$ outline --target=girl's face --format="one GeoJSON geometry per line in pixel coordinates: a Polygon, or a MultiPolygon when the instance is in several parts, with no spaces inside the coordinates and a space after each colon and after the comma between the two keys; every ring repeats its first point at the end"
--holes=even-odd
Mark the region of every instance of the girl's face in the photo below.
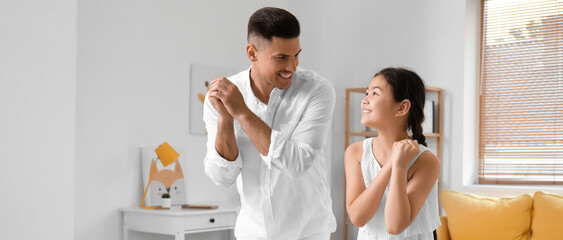
{"type": "Polygon", "coordinates": [[[396,120],[395,115],[398,103],[394,100],[391,88],[385,79],[381,74],[372,79],[366,91],[366,95],[361,103],[362,115],[361,120],[361,124],[365,126],[372,127],[377,129],[392,123],[396,120]]]}

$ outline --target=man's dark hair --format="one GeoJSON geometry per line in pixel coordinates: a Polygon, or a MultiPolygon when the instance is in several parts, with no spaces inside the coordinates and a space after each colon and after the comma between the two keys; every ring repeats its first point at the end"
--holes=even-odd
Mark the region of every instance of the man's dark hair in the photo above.
{"type": "Polygon", "coordinates": [[[295,16],[286,10],[279,8],[269,7],[265,7],[256,11],[250,18],[248,24],[247,40],[250,42],[252,38],[256,37],[266,39],[267,41],[271,41],[272,37],[289,38],[295,38],[299,36],[300,30],[299,22],[295,16]]]}

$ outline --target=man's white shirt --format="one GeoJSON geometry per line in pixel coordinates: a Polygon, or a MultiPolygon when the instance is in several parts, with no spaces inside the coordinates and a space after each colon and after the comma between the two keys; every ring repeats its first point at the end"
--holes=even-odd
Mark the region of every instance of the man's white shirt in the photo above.
{"type": "Polygon", "coordinates": [[[274,88],[267,105],[256,98],[250,86],[250,68],[228,78],[240,91],[248,108],[272,129],[270,146],[267,156],[261,155],[245,133],[238,122],[234,120],[234,130],[239,152],[235,161],[229,161],[221,157],[216,150],[215,145],[217,130],[218,114],[206,96],[203,117],[207,132],[207,154],[204,161],[206,175],[218,186],[227,187],[237,181],[237,186],[241,199],[241,208],[235,225],[235,236],[239,239],[268,239],[277,240],[300,239],[313,235],[334,232],[336,228],[336,222],[332,210],[332,204],[327,177],[327,163],[323,153],[335,103],[335,93],[331,84],[316,73],[298,68],[293,77],[291,87],[285,90],[274,88]]]}

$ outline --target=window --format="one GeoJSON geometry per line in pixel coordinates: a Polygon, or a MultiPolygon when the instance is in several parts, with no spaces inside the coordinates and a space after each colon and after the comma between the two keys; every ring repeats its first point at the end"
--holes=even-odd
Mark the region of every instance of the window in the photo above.
{"type": "Polygon", "coordinates": [[[484,0],[482,4],[482,19],[480,99],[479,134],[479,163],[478,168],[479,184],[546,184],[563,185],[563,0],[484,0]]]}

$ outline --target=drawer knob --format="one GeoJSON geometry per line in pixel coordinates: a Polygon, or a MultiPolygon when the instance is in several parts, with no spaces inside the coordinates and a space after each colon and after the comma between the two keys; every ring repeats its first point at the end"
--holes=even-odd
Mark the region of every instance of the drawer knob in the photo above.
{"type": "Polygon", "coordinates": [[[216,222],[215,221],[214,217],[213,219],[212,217],[209,221],[212,223],[216,222]]]}

